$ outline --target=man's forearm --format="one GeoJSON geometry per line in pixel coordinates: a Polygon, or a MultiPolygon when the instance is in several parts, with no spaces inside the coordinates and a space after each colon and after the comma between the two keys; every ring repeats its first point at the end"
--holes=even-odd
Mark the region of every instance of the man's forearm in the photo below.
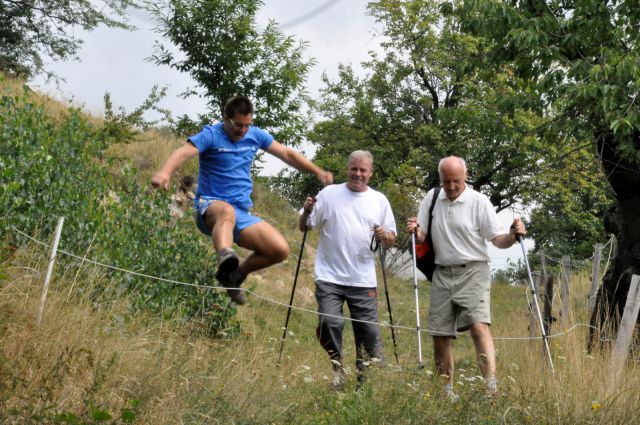
{"type": "Polygon", "coordinates": [[[396,238],[395,234],[392,232],[385,232],[385,236],[382,240],[382,244],[386,250],[394,246],[396,238]]]}
{"type": "Polygon", "coordinates": [[[181,167],[183,163],[198,153],[197,149],[192,145],[185,145],[180,148],[175,150],[164,163],[159,172],[171,176],[177,169],[181,167]]]}
{"type": "Polygon", "coordinates": [[[303,208],[303,211],[299,218],[299,228],[302,232],[306,229],[309,215],[310,215],[310,212],[303,208]]]}
{"type": "Polygon", "coordinates": [[[500,235],[492,240],[493,245],[501,249],[505,249],[510,247],[518,240],[515,233],[512,229],[509,233],[500,235]]]}

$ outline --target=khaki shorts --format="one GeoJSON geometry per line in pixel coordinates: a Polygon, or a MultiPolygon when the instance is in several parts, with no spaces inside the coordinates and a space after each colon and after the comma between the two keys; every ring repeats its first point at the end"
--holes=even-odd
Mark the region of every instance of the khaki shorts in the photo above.
{"type": "Polygon", "coordinates": [[[490,268],[487,262],[483,261],[469,262],[462,266],[437,266],[435,271],[430,293],[428,324],[428,334],[435,336],[457,336],[457,332],[468,330],[473,323],[491,323],[490,304],[490,268]]]}

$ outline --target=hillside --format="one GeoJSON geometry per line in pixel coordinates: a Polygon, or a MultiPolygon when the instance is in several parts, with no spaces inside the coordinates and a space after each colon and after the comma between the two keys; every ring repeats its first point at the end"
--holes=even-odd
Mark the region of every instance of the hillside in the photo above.
{"type": "MultiPolygon", "coordinates": [[[[451,404],[442,394],[439,379],[432,372],[433,345],[425,333],[422,337],[425,369],[418,371],[413,282],[392,277],[388,278],[398,345],[399,365],[395,364],[390,330],[382,329],[388,366],[372,368],[364,391],[356,392],[353,372],[343,393],[330,389],[331,367],[315,338],[316,317],[312,275],[315,234],[306,243],[282,365],[276,364],[301,238],[294,209],[270,191],[266,181],[259,182],[253,195],[257,213],[275,225],[289,241],[292,253],[287,261],[249,278],[250,304],[239,308],[230,305],[225,295],[207,287],[185,288],[180,282],[212,285],[211,271],[214,261],[208,241],[198,235],[189,215],[171,219],[168,207],[170,194],[148,191],[148,178],[172,148],[183,142],[160,130],[149,130],[127,145],[113,139],[113,129],[51,100],[40,110],[25,99],[7,100],[7,92],[21,85],[1,80],[3,85],[2,152],[2,245],[0,281],[0,424],[84,423],[189,424],[401,424],[446,423],[631,424],[640,405],[637,389],[638,373],[633,359],[619,386],[607,393],[609,350],[586,354],[586,297],[590,284],[587,274],[577,273],[571,280],[571,315],[565,328],[555,323],[551,343],[557,372],[545,371],[540,340],[529,340],[528,319],[526,288],[494,285],[492,299],[501,396],[487,399],[467,334],[455,342],[459,403],[451,404]],[[21,231],[49,245],[58,215],[67,217],[60,248],[41,326],[35,326],[50,249],[21,235],[21,231]],[[147,274],[143,277],[106,269],[105,264],[147,274]],[[37,182],[43,197],[30,194],[37,182]]],[[[350,324],[345,331],[345,362],[353,367],[354,351],[350,324]]],[[[426,321],[428,283],[420,283],[421,320],[426,321]]],[[[389,323],[384,296],[378,301],[382,323],[389,323]]],[[[194,173],[193,163],[183,173],[194,173]]]]}

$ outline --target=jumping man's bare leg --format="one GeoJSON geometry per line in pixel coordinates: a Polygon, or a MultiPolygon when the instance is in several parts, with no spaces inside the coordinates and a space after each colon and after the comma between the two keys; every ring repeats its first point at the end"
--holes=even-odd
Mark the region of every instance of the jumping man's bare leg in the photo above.
{"type": "Polygon", "coordinates": [[[212,239],[214,247],[217,251],[223,248],[230,248],[233,243],[233,231],[235,224],[235,211],[231,205],[223,201],[214,201],[207,209],[205,213],[205,222],[210,229],[212,229],[212,239]]]}
{"type": "Polygon", "coordinates": [[[264,220],[251,226],[241,231],[238,244],[242,247],[250,250],[254,252],[242,262],[238,268],[241,271],[246,275],[254,271],[259,270],[283,261],[288,257],[290,250],[289,245],[280,232],[264,220]]]}

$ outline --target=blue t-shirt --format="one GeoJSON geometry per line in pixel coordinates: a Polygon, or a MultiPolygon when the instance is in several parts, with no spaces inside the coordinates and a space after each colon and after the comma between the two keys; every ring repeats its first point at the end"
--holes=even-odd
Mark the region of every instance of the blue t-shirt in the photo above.
{"type": "Polygon", "coordinates": [[[206,126],[197,134],[187,139],[199,150],[199,170],[198,185],[195,200],[195,207],[198,206],[200,198],[208,200],[222,200],[242,209],[249,210],[253,205],[251,200],[252,186],[252,181],[250,173],[251,165],[259,148],[265,150],[272,144],[274,139],[272,135],[265,131],[256,127],[250,127],[244,138],[237,142],[230,141],[223,128],[223,122],[206,126]]]}

